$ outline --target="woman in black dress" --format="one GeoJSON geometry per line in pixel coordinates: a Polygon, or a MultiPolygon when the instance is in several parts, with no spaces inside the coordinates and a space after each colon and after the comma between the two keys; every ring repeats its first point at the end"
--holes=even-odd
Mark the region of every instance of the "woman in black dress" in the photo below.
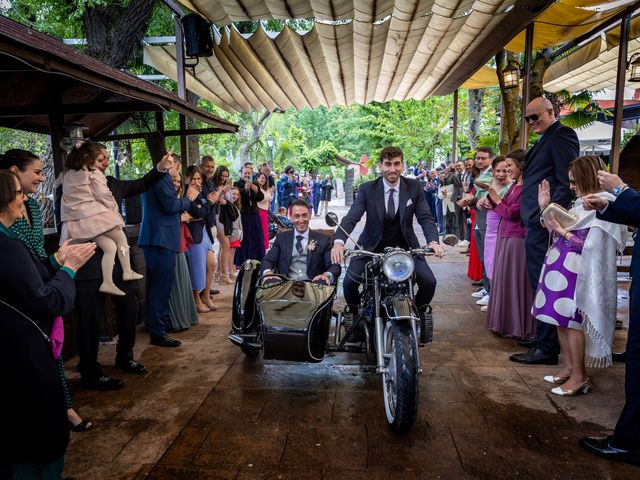
{"type": "Polygon", "coordinates": [[[241,265],[245,260],[252,259],[261,261],[265,254],[264,238],[260,219],[258,202],[263,200],[264,196],[258,185],[251,181],[252,169],[246,166],[243,170],[242,179],[233,185],[239,189],[241,197],[241,216],[243,232],[243,239],[240,248],[236,250],[235,259],[235,265],[241,265]]]}

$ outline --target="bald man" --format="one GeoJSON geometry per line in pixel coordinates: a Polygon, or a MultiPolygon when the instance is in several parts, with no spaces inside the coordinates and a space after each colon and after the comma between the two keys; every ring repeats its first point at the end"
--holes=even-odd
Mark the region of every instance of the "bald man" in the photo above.
{"type": "MultiPolygon", "coordinates": [[[[568,209],[572,199],[572,194],[569,188],[568,164],[579,155],[579,144],[577,136],[573,129],[562,125],[556,118],[552,103],[547,99],[538,96],[528,104],[525,117],[530,129],[541,136],[536,143],[526,154],[524,166],[521,205],[521,218],[526,229],[525,238],[527,268],[531,285],[535,294],[549,240],[549,232],[540,224],[540,211],[538,205],[538,185],[545,179],[549,181],[551,188],[551,201],[568,209]]],[[[559,345],[555,326],[537,321],[537,339],[527,352],[510,355],[510,360],[518,363],[556,365],[558,361],[559,345]]]]}

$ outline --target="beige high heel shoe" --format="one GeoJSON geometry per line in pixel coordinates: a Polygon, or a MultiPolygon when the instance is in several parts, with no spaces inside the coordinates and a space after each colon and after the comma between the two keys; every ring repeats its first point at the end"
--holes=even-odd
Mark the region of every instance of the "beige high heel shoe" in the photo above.
{"type": "Polygon", "coordinates": [[[570,377],[570,375],[559,377],[551,375],[548,375],[543,377],[544,381],[557,385],[561,385],[567,382],[570,377]]]}
{"type": "Polygon", "coordinates": [[[576,396],[579,394],[587,394],[591,387],[591,382],[590,378],[588,378],[583,384],[576,388],[570,390],[566,390],[561,387],[556,387],[551,389],[551,393],[562,396],[576,396]]]}
{"type": "Polygon", "coordinates": [[[230,285],[235,283],[234,281],[230,279],[227,275],[221,275],[220,277],[219,284],[222,285],[230,285]]]}

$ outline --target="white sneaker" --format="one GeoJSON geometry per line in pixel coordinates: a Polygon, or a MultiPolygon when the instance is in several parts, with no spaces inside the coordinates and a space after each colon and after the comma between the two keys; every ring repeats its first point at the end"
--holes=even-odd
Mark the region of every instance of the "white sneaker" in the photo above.
{"type": "Polygon", "coordinates": [[[488,293],[485,288],[480,288],[475,292],[471,294],[471,296],[476,298],[480,298],[484,297],[488,293]]]}
{"type": "Polygon", "coordinates": [[[481,299],[476,302],[476,304],[481,306],[488,305],[489,301],[489,296],[488,294],[484,296],[481,299]]]}
{"type": "Polygon", "coordinates": [[[480,311],[483,312],[487,312],[488,308],[488,305],[485,305],[481,307],[480,311]]]}
{"type": "Polygon", "coordinates": [[[468,247],[469,245],[469,241],[465,240],[461,240],[457,245],[459,247],[468,247]]]}

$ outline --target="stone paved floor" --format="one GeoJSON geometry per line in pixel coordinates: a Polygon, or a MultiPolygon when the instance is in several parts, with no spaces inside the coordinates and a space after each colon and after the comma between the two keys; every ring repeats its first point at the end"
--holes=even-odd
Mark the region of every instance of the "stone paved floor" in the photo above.
{"type": "MultiPolygon", "coordinates": [[[[112,368],[115,346],[107,343],[100,352],[107,373],[125,378],[126,386],[121,391],[103,393],[74,390],[75,403],[81,414],[97,424],[90,433],[73,433],[66,459],[65,475],[78,479],[365,479],[492,479],[515,478],[564,479],[639,479],[639,468],[608,462],[581,452],[576,441],[584,434],[603,432],[612,427],[622,406],[624,366],[590,371],[595,388],[587,395],[567,399],[550,394],[542,376],[554,372],[553,367],[521,366],[507,361],[508,354],[519,350],[514,341],[497,337],[484,328],[484,316],[474,304],[466,274],[466,257],[452,250],[446,259],[431,262],[440,284],[434,301],[435,342],[420,352],[425,369],[420,382],[420,408],[415,426],[404,438],[394,435],[386,425],[379,378],[354,355],[338,354],[320,364],[306,365],[248,359],[225,338],[229,331],[231,288],[226,286],[216,302],[222,307],[215,313],[202,315],[200,324],[176,336],[184,342],[180,349],[165,349],[149,346],[145,332],[140,329],[135,356],[150,370],[145,376],[127,375],[112,368]]],[[[77,382],[73,359],[67,363],[72,389],[77,382]]],[[[616,347],[622,348],[625,331],[616,331],[616,347]]]]}

